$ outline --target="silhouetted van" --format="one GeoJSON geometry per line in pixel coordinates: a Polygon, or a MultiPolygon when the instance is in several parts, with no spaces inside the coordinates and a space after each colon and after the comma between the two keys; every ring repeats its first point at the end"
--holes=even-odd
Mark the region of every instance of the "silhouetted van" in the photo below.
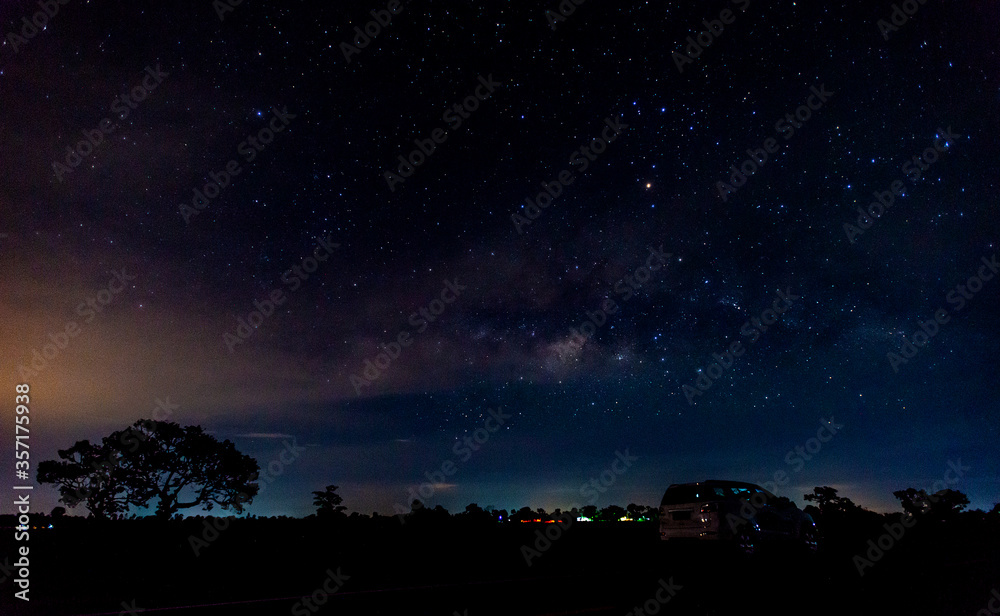
{"type": "Polygon", "coordinates": [[[660,503],[660,539],[666,541],[701,540],[730,542],[745,554],[752,554],[762,542],[775,539],[795,540],[812,552],[817,548],[817,531],[812,517],[802,511],[787,498],[779,497],[752,483],[733,481],[708,480],[703,482],[669,485],[660,503]]]}

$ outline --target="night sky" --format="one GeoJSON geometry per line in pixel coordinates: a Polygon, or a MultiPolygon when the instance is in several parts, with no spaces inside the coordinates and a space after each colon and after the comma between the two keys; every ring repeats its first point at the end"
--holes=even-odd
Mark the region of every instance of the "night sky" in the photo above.
{"type": "MultiPolygon", "coordinates": [[[[954,488],[985,510],[1000,498],[997,291],[991,260],[1000,253],[998,197],[1000,78],[996,2],[927,0],[897,28],[878,28],[895,11],[891,2],[562,2],[507,3],[403,2],[392,15],[383,3],[111,3],[68,0],[35,36],[21,36],[38,3],[4,2],[0,51],[0,350],[5,434],[11,434],[15,382],[31,384],[34,464],[83,438],[95,440],[169,405],[169,420],[202,426],[256,458],[265,471],[253,515],[312,514],[311,491],[336,483],[350,511],[391,513],[448,461],[455,472],[425,487],[425,503],[460,511],[470,502],[502,508],[657,503],[667,485],[710,478],[765,482],[784,470],[790,481],[775,491],[795,499],[823,484],[876,511],[899,510],[892,490],[939,487],[951,461],[969,468],[954,488]],[[608,488],[581,490],[627,452],[634,459],[608,488]],[[789,451],[808,446],[825,419],[843,426],[808,459],[789,451]],[[363,48],[346,48],[374,17],[392,18],[363,48]],[[685,39],[707,29],[702,20],[725,25],[700,52],[685,39]],[[892,206],[860,221],[877,194],[892,206]]],[[[58,505],[52,485],[35,489],[36,511],[58,505]]]]}

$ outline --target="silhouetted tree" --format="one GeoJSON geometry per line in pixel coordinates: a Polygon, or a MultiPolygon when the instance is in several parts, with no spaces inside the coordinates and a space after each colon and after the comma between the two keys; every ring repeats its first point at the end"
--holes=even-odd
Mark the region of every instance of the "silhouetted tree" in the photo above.
{"type": "Polygon", "coordinates": [[[921,489],[907,488],[908,489],[894,491],[893,494],[899,501],[904,511],[912,515],[918,515],[929,509],[930,504],[929,497],[925,490],[921,489]]]}
{"type": "Polygon", "coordinates": [[[945,489],[929,496],[924,489],[907,488],[892,493],[899,500],[905,512],[915,515],[926,513],[932,519],[939,521],[953,520],[969,503],[967,496],[961,492],[949,489],[945,489]]]}
{"type": "MultiPolygon", "coordinates": [[[[878,515],[855,504],[850,498],[837,496],[837,489],[827,486],[820,487],[816,486],[812,494],[806,494],[802,497],[807,501],[816,503],[817,507],[807,506],[804,511],[810,514],[820,522],[827,524],[834,522],[862,523],[866,520],[871,521],[872,517],[878,515]]],[[[776,505],[786,505],[792,502],[786,498],[779,496],[776,505]]]]}
{"type": "Polygon", "coordinates": [[[993,506],[993,507],[987,514],[987,519],[993,523],[1000,523],[1000,501],[993,506]]]}
{"type": "Polygon", "coordinates": [[[496,520],[496,515],[490,510],[484,510],[475,503],[471,503],[466,506],[464,512],[457,515],[467,521],[479,523],[482,523],[496,520]]]}
{"type": "Polygon", "coordinates": [[[849,498],[837,496],[837,489],[827,486],[815,487],[812,494],[805,494],[803,497],[806,501],[815,502],[821,514],[826,515],[837,512],[845,513],[850,512],[858,508],[849,498]]]}
{"type": "Polygon", "coordinates": [[[59,460],[42,461],[38,467],[37,479],[39,483],[52,483],[58,486],[61,502],[73,509],[83,502],[92,516],[98,519],[118,519],[132,506],[145,506],[154,492],[125,456],[129,451],[124,444],[109,437],[104,437],[101,443],[96,445],[87,440],[78,441],[68,449],[58,450],[59,460]]]}
{"type": "Polygon", "coordinates": [[[598,520],[607,522],[618,521],[626,515],[626,510],[620,506],[616,505],[610,505],[602,509],[598,515],[598,520]]]}
{"type": "Polygon", "coordinates": [[[954,520],[970,503],[968,497],[963,493],[959,491],[950,489],[945,489],[938,492],[934,495],[938,500],[932,499],[931,508],[931,513],[936,518],[942,520],[954,520]]]}
{"type": "Polygon", "coordinates": [[[328,517],[342,515],[347,507],[341,505],[343,498],[335,492],[339,487],[335,485],[327,485],[323,491],[313,491],[314,499],[314,504],[317,508],[317,515],[320,517],[328,517]]]}
{"type": "Polygon", "coordinates": [[[39,464],[38,482],[58,484],[62,502],[71,508],[84,501],[95,518],[119,518],[131,506],[146,507],[151,498],[157,498],[156,516],[168,520],[181,509],[196,507],[212,510],[215,505],[241,513],[244,504],[252,501],[259,488],[255,482],[260,467],[254,459],[238,451],[230,440],[220,442],[197,425],[184,427],[172,422],[139,420],[129,428],[104,437],[100,445],[80,440],[71,449],[58,451],[62,461],[46,461],[39,464]]]}
{"type": "Polygon", "coordinates": [[[638,520],[644,516],[645,507],[634,503],[630,503],[626,508],[626,510],[628,517],[634,520],[638,520]]]}
{"type": "Polygon", "coordinates": [[[594,505],[586,505],[581,508],[581,512],[582,516],[592,520],[596,519],[597,513],[598,508],[594,505]]]}
{"type": "Polygon", "coordinates": [[[260,488],[255,482],[259,472],[259,464],[251,457],[239,452],[231,441],[227,440],[221,442],[198,426],[181,427],[178,423],[161,421],[139,421],[133,427],[146,431],[148,435],[137,450],[143,455],[142,463],[136,465],[140,471],[146,470],[152,481],[159,500],[156,511],[158,517],[168,519],[181,509],[201,507],[210,512],[217,504],[220,508],[242,513],[244,503],[250,503],[260,488]],[[186,501],[180,501],[184,493],[190,495],[186,501]]]}
{"type": "Polygon", "coordinates": [[[536,514],[529,507],[525,506],[515,512],[512,512],[510,518],[513,521],[522,522],[520,521],[533,520],[536,514]]]}

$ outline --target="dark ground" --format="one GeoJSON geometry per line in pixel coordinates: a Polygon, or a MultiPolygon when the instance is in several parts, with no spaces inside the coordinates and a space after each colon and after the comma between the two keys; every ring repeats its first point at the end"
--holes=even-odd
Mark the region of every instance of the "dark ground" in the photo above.
{"type": "MultiPolygon", "coordinates": [[[[9,576],[0,586],[2,614],[128,614],[122,602],[137,614],[441,614],[626,614],[655,597],[661,579],[681,587],[667,604],[648,604],[662,614],[738,614],[747,610],[802,614],[974,614],[988,604],[991,588],[1000,587],[1000,551],[996,526],[919,525],[911,529],[860,577],[851,558],[866,549],[866,541],[884,532],[876,528],[830,531],[819,555],[809,555],[790,546],[776,546],[747,559],[713,544],[664,548],[658,541],[656,523],[575,523],[527,566],[520,546],[534,543],[539,528],[554,534],[553,524],[472,524],[453,519],[443,524],[407,522],[390,517],[325,523],[316,519],[236,519],[196,556],[187,537],[202,534],[203,519],[163,523],[148,519],[103,523],[70,517],[53,530],[36,529],[31,536],[31,607],[11,598],[15,589],[9,576]],[[328,568],[349,577],[317,612],[292,607],[323,584],[328,568]]],[[[4,528],[0,562],[11,555],[13,530],[4,528]]]]}

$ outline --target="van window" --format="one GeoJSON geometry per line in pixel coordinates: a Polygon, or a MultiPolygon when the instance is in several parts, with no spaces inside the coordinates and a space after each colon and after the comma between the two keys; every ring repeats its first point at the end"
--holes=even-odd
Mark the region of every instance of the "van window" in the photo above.
{"type": "Polygon", "coordinates": [[[726,496],[724,489],[716,487],[717,488],[693,486],[675,486],[667,489],[661,501],[661,506],[668,505],[684,504],[708,501],[720,500],[726,496]]]}

